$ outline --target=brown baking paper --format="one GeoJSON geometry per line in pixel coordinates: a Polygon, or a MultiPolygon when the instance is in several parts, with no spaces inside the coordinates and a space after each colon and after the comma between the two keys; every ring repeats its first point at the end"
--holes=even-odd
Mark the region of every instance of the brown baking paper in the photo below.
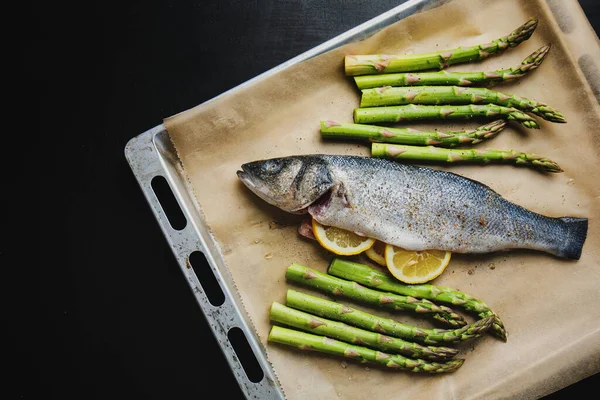
{"type": "MultiPolygon", "coordinates": [[[[585,43],[596,61],[598,43],[580,14],[557,17],[568,19],[575,28],[564,34],[546,2],[534,0],[455,0],[402,20],[363,41],[349,44],[250,84],[164,121],[200,207],[201,214],[215,240],[288,399],[362,399],[366,398],[429,399],[535,399],[600,371],[600,267],[597,260],[600,241],[598,177],[600,113],[595,97],[577,63],[579,55],[572,52],[569,42],[585,43]],[[287,288],[316,293],[285,281],[285,269],[292,261],[325,271],[331,256],[315,242],[300,237],[296,230],[302,217],[285,213],[269,205],[247,190],[235,175],[241,164],[249,161],[280,156],[315,153],[369,155],[369,147],[361,143],[321,141],[318,122],[323,118],[351,122],[353,109],[358,106],[359,94],[351,80],[343,75],[343,56],[349,54],[421,52],[484,43],[509,33],[532,16],[539,18],[539,26],[531,38],[516,48],[478,63],[455,65],[450,70],[492,70],[519,65],[524,58],[543,45],[552,43],[552,50],[540,68],[520,80],[498,85],[495,89],[546,102],[564,113],[568,124],[556,124],[540,120],[541,130],[529,130],[512,122],[496,139],[480,144],[479,148],[514,149],[537,153],[557,161],[565,171],[559,174],[544,174],[531,169],[504,165],[439,167],[485,183],[513,202],[549,216],[577,216],[590,218],[588,237],[580,261],[563,261],[543,253],[523,251],[484,255],[454,255],[448,268],[432,283],[458,288],[486,302],[503,319],[509,335],[506,344],[490,335],[462,344],[460,356],[467,362],[455,373],[432,376],[396,371],[316,353],[307,353],[266,341],[271,325],[267,316],[272,301],[284,303],[287,288]]],[[[410,125],[457,130],[481,125],[481,121],[443,122],[410,125]]],[[[400,312],[393,317],[429,328],[429,322],[400,312]]],[[[352,304],[382,315],[393,315],[352,304]]]]}

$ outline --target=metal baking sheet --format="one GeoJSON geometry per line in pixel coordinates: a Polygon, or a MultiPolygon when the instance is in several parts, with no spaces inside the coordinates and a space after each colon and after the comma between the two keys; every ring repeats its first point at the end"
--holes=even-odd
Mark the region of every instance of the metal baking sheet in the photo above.
{"type": "MultiPolygon", "coordinates": [[[[243,308],[240,297],[230,276],[218,253],[216,244],[201,220],[195,200],[165,127],[161,124],[132,138],[125,147],[125,156],[167,241],[171,247],[178,264],[231,368],[242,391],[247,398],[274,399],[284,399],[285,395],[267,358],[266,353],[243,308]],[[245,335],[264,374],[263,378],[258,382],[252,382],[246,374],[228,338],[228,332],[235,328],[241,329],[245,335]],[[190,254],[200,251],[205,257],[224,294],[225,300],[221,305],[215,306],[211,304],[196,275],[190,265],[190,254]],[[187,221],[186,226],[180,230],[174,229],[170,224],[152,187],[152,180],[158,176],[164,177],[169,185],[187,221]]],[[[208,101],[209,102],[221,96],[234,93],[241,88],[257,80],[262,80],[288,67],[350,42],[360,40],[395,22],[425,9],[443,4],[445,0],[410,0],[250,80],[208,101]]]]}

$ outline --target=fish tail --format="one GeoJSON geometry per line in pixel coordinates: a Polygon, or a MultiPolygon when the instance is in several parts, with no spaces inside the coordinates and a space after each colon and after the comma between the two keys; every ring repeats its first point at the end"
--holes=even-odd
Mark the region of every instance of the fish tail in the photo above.
{"type": "Polygon", "coordinates": [[[577,260],[581,257],[582,248],[587,236],[588,224],[588,219],[586,218],[562,217],[557,219],[563,223],[566,230],[565,236],[558,250],[559,252],[559,256],[571,259],[577,260]]]}

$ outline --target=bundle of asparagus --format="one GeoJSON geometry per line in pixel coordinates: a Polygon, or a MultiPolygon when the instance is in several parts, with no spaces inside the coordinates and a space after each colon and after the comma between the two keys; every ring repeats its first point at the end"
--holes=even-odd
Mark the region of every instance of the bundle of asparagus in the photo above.
{"type": "Polygon", "coordinates": [[[469,295],[447,287],[430,285],[431,284],[407,285],[399,281],[389,274],[362,264],[341,259],[335,258],[331,263],[329,267],[328,273],[337,277],[344,279],[348,279],[371,288],[388,291],[397,294],[430,300],[462,307],[468,311],[476,313],[480,318],[495,317],[493,325],[493,333],[506,342],[506,332],[502,322],[496,314],[483,302],[474,298],[469,295]]]}
{"type": "Polygon", "coordinates": [[[299,349],[323,352],[353,359],[363,362],[373,362],[392,368],[415,372],[443,373],[454,371],[464,364],[464,359],[454,359],[460,350],[449,346],[478,337],[490,329],[502,339],[506,341],[506,332],[498,316],[484,303],[467,294],[445,287],[429,285],[403,285],[395,281],[384,273],[364,265],[336,258],[332,261],[326,274],[295,263],[287,267],[286,278],[291,281],[330,294],[372,306],[413,312],[419,315],[427,315],[454,328],[448,329],[428,329],[416,327],[353,308],[344,304],[288,289],[285,304],[273,302],[269,316],[271,321],[278,324],[273,326],[268,337],[269,342],[275,342],[295,347],[299,349]],[[460,306],[481,318],[470,324],[449,308],[433,301],[460,306]]]}
{"type": "Polygon", "coordinates": [[[551,46],[546,44],[523,60],[519,67],[483,72],[419,72],[430,69],[443,69],[450,65],[477,61],[517,46],[531,37],[538,24],[537,19],[531,19],[508,35],[485,44],[427,53],[404,55],[349,55],[344,58],[346,75],[352,76],[361,93],[360,105],[353,112],[353,124],[330,121],[321,121],[321,136],[327,139],[349,139],[376,142],[371,145],[372,156],[400,160],[452,163],[504,163],[532,167],[548,172],[563,172],[557,163],[539,155],[511,150],[475,150],[441,149],[437,147],[453,147],[478,143],[496,136],[505,126],[507,121],[514,121],[527,128],[540,129],[539,123],[531,114],[556,123],[565,123],[566,119],[559,111],[542,102],[477,86],[490,85],[521,78],[539,67],[548,54],[551,46]],[[398,128],[373,125],[380,123],[395,123],[408,121],[445,119],[452,120],[468,120],[477,118],[492,118],[497,120],[473,130],[456,132],[419,131],[409,128],[398,128]]]}

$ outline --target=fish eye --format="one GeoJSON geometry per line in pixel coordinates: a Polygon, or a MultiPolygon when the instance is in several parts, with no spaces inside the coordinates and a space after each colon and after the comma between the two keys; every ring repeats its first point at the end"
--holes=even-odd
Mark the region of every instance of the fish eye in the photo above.
{"type": "Polygon", "coordinates": [[[271,173],[276,173],[281,169],[282,165],[281,161],[275,160],[269,160],[264,163],[263,168],[266,172],[271,173]]]}

